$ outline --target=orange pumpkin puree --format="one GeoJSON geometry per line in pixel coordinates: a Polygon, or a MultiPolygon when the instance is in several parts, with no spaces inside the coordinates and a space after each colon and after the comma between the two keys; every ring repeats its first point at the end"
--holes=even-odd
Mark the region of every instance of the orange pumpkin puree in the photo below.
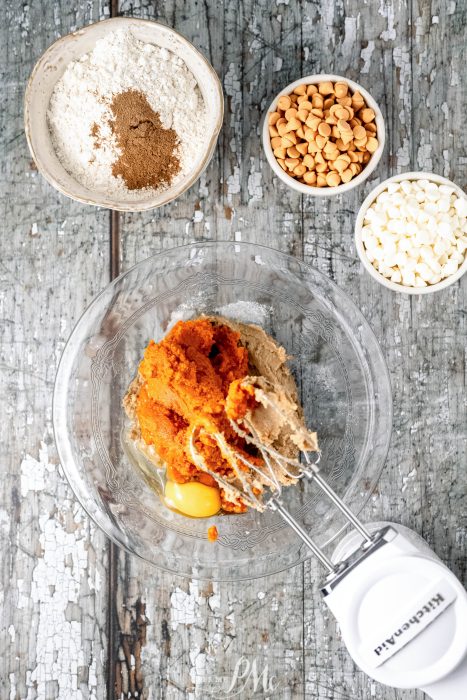
{"type": "MultiPolygon", "coordinates": [[[[143,440],[149,445],[154,445],[155,450],[167,466],[167,476],[170,480],[182,483],[195,480],[214,487],[217,483],[210,475],[199,470],[191,460],[189,449],[189,439],[194,428],[201,427],[205,429],[195,445],[211,470],[222,475],[232,475],[232,467],[223,457],[216,443],[209,436],[210,432],[223,432],[227,440],[250,460],[261,462],[258,458],[248,453],[248,445],[232,430],[225,411],[226,399],[231,383],[244,378],[248,373],[248,350],[240,344],[240,334],[226,326],[202,318],[191,321],[179,321],[160,343],[150,341],[138,370],[143,381],[136,400],[136,413],[143,440]]],[[[244,512],[246,506],[230,503],[221,490],[222,509],[228,512],[244,512]]]]}

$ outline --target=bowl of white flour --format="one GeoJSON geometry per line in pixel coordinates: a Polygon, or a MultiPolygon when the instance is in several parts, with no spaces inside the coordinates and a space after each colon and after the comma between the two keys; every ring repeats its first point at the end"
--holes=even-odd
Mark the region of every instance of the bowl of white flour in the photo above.
{"type": "Polygon", "coordinates": [[[138,211],[152,209],[175,199],[197,180],[212,157],[223,118],[223,92],[217,75],[207,60],[190,42],[170,28],[155,22],[130,18],[115,18],[88,26],[55,42],[42,56],[32,72],[25,94],[25,132],[32,156],[40,172],[57,190],[78,201],[121,211],[138,211]]]}

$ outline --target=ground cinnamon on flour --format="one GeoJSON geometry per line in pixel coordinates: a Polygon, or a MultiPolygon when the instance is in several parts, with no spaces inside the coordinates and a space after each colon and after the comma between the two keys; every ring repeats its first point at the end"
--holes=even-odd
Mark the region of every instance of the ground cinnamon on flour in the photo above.
{"type": "Polygon", "coordinates": [[[142,92],[135,90],[128,90],[114,96],[110,105],[114,118],[109,124],[122,153],[112,166],[113,177],[121,176],[130,191],[147,187],[156,188],[162,185],[169,185],[174,177],[180,170],[180,161],[176,154],[179,141],[177,134],[174,129],[164,129],[158,113],[153,110],[142,92]]]}

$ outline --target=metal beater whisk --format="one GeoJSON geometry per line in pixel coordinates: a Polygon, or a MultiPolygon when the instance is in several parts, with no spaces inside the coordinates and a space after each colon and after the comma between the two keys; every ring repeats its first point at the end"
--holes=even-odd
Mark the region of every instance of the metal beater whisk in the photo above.
{"type": "MultiPolygon", "coordinates": [[[[233,430],[248,443],[254,445],[258,450],[264,463],[260,468],[229,443],[222,432],[209,433],[203,428],[197,428],[192,434],[190,440],[190,450],[193,461],[199,469],[211,475],[221,487],[233,493],[247,505],[263,512],[268,508],[279,513],[289,526],[294,530],[327,570],[329,574],[335,574],[340,570],[340,566],[335,566],[309,535],[284,506],[281,499],[282,487],[281,476],[293,480],[305,477],[313,480],[345,517],[350,525],[364,538],[366,544],[371,545],[375,539],[375,533],[371,534],[320,475],[318,467],[320,452],[315,453],[317,457],[313,463],[308,452],[301,452],[304,461],[287,457],[262,442],[252,422],[245,416],[240,423],[229,418],[233,430]],[[206,435],[215,441],[223,456],[229,463],[232,469],[232,477],[222,476],[210,468],[196,446],[197,439],[206,435]],[[255,488],[255,475],[261,478],[256,485],[266,486],[268,494],[265,499],[263,489],[255,488]],[[247,473],[240,465],[248,468],[247,473]]],[[[242,386],[254,387],[256,398],[276,412],[285,423],[288,419],[276,401],[257,384],[254,377],[248,377],[242,382],[242,386]]]]}

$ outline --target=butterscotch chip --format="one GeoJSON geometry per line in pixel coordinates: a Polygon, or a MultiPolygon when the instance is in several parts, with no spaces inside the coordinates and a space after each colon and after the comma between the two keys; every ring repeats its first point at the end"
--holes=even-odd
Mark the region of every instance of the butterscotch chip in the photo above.
{"type": "Polygon", "coordinates": [[[352,179],[353,175],[352,171],[348,168],[342,172],[341,173],[341,179],[343,183],[347,183],[348,182],[352,179]]]}
{"type": "Polygon", "coordinates": [[[368,140],[365,131],[365,135],[364,138],[360,139],[354,139],[354,143],[358,150],[359,149],[364,148],[368,140]]]}
{"type": "Polygon", "coordinates": [[[296,130],[296,129],[300,128],[301,124],[301,122],[296,118],[292,118],[287,124],[285,128],[285,133],[296,130]]]}
{"type": "Polygon", "coordinates": [[[309,171],[304,173],[303,178],[306,184],[312,185],[316,183],[317,178],[317,174],[314,172],[309,172],[309,171]]]}
{"type": "Polygon", "coordinates": [[[281,138],[281,145],[285,147],[288,147],[296,144],[298,140],[295,132],[291,131],[286,134],[282,137],[281,138]]]}
{"type": "Polygon", "coordinates": [[[311,111],[312,107],[312,103],[310,101],[306,100],[305,100],[301,102],[300,103],[300,110],[302,110],[311,111]]]}
{"type": "Polygon", "coordinates": [[[302,155],[306,155],[308,152],[308,143],[304,142],[300,142],[302,143],[298,143],[296,147],[300,154],[302,155]]]}
{"type": "Polygon", "coordinates": [[[365,124],[370,122],[374,120],[375,119],[375,115],[374,111],[370,108],[366,108],[359,111],[359,115],[362,120],[365,124]]]}
{"type": "Polygon", "coordinates": [[[339,156],[334,162],[334,165],[337,171],[340,173],[347,169],[348,163],[340,158],[339,156]]]}
{"type": "Polygon", "coordinates": [[[371,152],[367,151],[363,154],[362,162],[365,164],[367,164],[371,158],[371,152]]]}
{"type": "Polygon", "coordinates": [[[304,139],[304,131],[303,126],[301,126],[297,129],[296,133],[298,138],[299,137],[300,139],[304,139]]]}
{"type": "Polygon", "coordinates": [[[285,119],[288,121],[297,116],[298,111],[295,107],[291,107],[285,111],[285,119]]]}
{"type": "Polygon", "coordinates": [[[334,86],[334,93],[336,97],[337,98],[341,98],[347,96],[348,90],[348,86],[346,83],[342,82],[336,82],[334,86]]]}
{"type": "Polygon", "coordinates": [[[334,110],[334,115],[338,118],[336,119],[346,121],[350,118],[350,114],[347,108],[343,107],[339,105],[335,111],[334,110]]]}
{"type": "Polygon", "coordinates": [[[319,187],[323,187],[327,185],[326,178],[325,174],[319,173],[318,172],[316,184],[319,187]]]}
{"type": "Polygon", "coordinates": [[[282,159],[278,158],[277,161],[282,169],[285,171],[286,171],[287,167],[286,168],[285,161],[282,159]]]}
{"type": "Polygon", "coordinates": [[[326,144],[327,142],[327,137],[323,136],[320,134],[318,134],[315,139],[317,145],[320,150],[322,150],[326,144]]]}
{"type": "Polygon", "coordinates": [[[316,164],[315,169],[317,173],[322,173],[327,171],[328,169],[327,163],[323,162],[323,163],[320,162],[316,164]]]}
{"type": "Polygon", "coordinates": [[[318,92],[318,89],[316,85],[312,84],[311,84],[307,86],[307,95],[309,96],[314,94],[318,92]]]}
{"type": "Polygon", "coordinates": [[[282,136],[287,132],[287,128],[288,124],[287,122],[278,124],[277,129],[280,136],[282,136]]]}
{"type": "Polygon", "coordinates": [[[331,187],[335,187],[339,185],[341,181],[341,179],[338,173],[334,172],[331,172],[326,175],[326,181],[327,185],[331,187]]]}
{"type": "Polygon", "coordinates": [[[315,161],[312,155],[310,154],[306,154],[303,159],[303,164],[309,169],[313,169],[315,165],[315,161]]]}
{"type": "Polygon", "coordinates": [[[350,131],[344,131],[346,130],[341,131],[341,138],[344,144],[349,144],[349,148],[353,147],[352,146],[351,143],[353,140],[353,133],[351,129],[348,130],[350,131]]]}
{"type": "Polygon", "coordinates": [[[325,82],[320,83],[318,89],[320,94],[322,95],[326,95],[333,94],[334,92],[334,87],[332,82],[328,81],[323,81],[325,82]]]}
{"type": "Polygon", "coordinates": [[[274,126],[269,126],[269,133],[270,137],[274,137],[278,136],[278,131],[276,127],[274,126]]]}
{"type": "Polygon", "coordinates": [[[285,159],[286,155],[286,149],[283,147],[278,147],[273,151],[276,158],[285,159]]]}
{"type": "Polygon", "coordinates": [[[307,170],[305,165],[301,164],[300,164],[296,166],[293,171],[294,173],[297,177],[301,177],[305,174],[306,170],[307,170]]]}
{"type": "Polygon", "coordinates": [[[311,115],[312,114],[319,117],[321,121],[324,117],[324,113],[322,109],[317,108],[313,108],[311,111],[311,115]]]}
{"type": "Polygon", "coordinates": [[[308,117],[309,112],[306,110],[304,110],[300,109],[297,113],[297,117],[300,121],[305,122],[308,117]]]}
{"type": "Polygon", "coordinates": [[[365,125],[365,129],[368,131],[372,132],[374,135],[377,131],[377,128],[375,123],[369,123],[365,125]]]}
{"type": "Polygon", "coordinates": [[[271,139],[271,147],[274,149],[281,147],[282,143],[282,141],[281,137],[278,136],[271,139]]]}
{"type": "Polygon", "coordinates": [[[333,125],[332,130],[332,137],[337,141],[339,138],[340,140],[340,132],[336,125],[333,125]]]}
{"type": "Polygon", "coordinates": [[[275,125],[278,120],[279,118],[280,120],[280,116],[279,112],[271,112],[273,113],[269,113],[268,123],[272,126],[275,125]]]}
{"type": "Polygon", "coordinates": [[[353,128],[353,133],[356,140],[360,140],[361,139],[366,138],[366,131],[364,127],[358,125],[353,128]]]}
{"type": "Polygon", "coordinates": [[[299,158],[300,154],[300,153],[295,146],[292,146],[286,149],[287,155],[290,158],[299,158]]]}
{"type": "Polygon", "coordinates": [[[324,101],[323,107],[325,111],[330,109],[330,108],[334,103],[334,96],[327,98],[324,101]]]}
{"type": "Polygon", "coordinates": [[[310,114],[307,119],[306,121],[306,125],[312,129],[313,131],[317,131],[318,127],[321,122],[320,118],[312,114],[310,114]]]}
{"type": "Polygon", "coordinates": [[[323,109],[324,103],[324,99],[321,94],[315,93],[312,97],[312,107],[314,108],[323,109]]]}
{"type": "Polygon", "coordinates": [[[325,122],[321,122],[318,126],[318,131],[321,136],[328,137],[331,135],[331,130],[332,132],[330,125],[325,122]]]}
{"type": "Polygon", "coordinates": [[[306,95],[307,87],[305,84],[303,84],[296,87],[293,92],[297,95],[299,96],[306,95]]]}
{"type": "Polygon", "coordinates": [[[367,140],[366,147],[368,152],[370,153],[374,153],[377,149],[379,144],[377,139],[373,137],[372,137],[367,140]]]}
{"type": "Polygon", "coordinates": [[[300,162],[298,158],[285,158],[285,163],[288,168],[288,169],[293,170],[299,163],[300,162]]]}
{"type": "Polygon", "coordinates": [[[338,128],[341,133],[346,132],[352,132],[352,130],[348,122],[342,119],[339,119],[337,125],[338,128]]]}
{"type": "Polygon", "coordinates": [[[283,96],[280,97],[277,104],[280,109],[284,111],[288,110],[291,106],[291,100],[289,96],[283,96]]]}

